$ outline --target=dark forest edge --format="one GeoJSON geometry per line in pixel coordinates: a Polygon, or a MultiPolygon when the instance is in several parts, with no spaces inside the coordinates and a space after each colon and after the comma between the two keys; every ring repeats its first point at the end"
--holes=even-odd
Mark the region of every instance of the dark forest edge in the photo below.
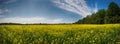
{"type": "MultiPolygon", "coordinates": [[[[53,22],[53,24],[47,23],[31,23],[27,24],[15,23],[0,23],[0,25],[107,25],[105,24],[83,24],[71,23],[58,23],[54,24],[53,22]]],[[[120,24],[120,23],[116,23],[116,24],[120,24]]],[[[109,24],[108,23],[108,25],[109,25],[109,24]]]]}
{"type": "Polygon", "coordinates": [[[77,24],[115,24],[120,23],[120,8],[115,2],[111,2],[108,7],[107,10],[103,9],[99,10],[98,12],[94,13],[91,15],[86,16],[85,18],[81,19],[74,23],[77,24]]]}
{"type": "Polygon", "coordinates": [[[0,25],[69,25],[74,23],[59,23],[55,24],[43,23],[39,23],[27,24],[15,23],[0,23],[0,25]]]}

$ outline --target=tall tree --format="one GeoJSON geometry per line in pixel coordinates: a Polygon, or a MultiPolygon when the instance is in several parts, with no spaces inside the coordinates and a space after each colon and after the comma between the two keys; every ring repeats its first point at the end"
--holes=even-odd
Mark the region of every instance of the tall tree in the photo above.
{"type": "Polygon", "coordinates": [[[99,10],[96,14],[96,18],[97,16],[96,21],[97,19],[96,23],[99,24],[103,24],[104,23],[104,19],[106,11],[103,9],[99,10]]]}
{"type": "MultiPolygon", "coordinates": [[[[117,20],[115,17],[117,16],[120,16],[119,10],[120,12],[119,7],[115,2],[111,2],[107,10],[105,17],[105,23],[117,23],[116,19],[117,20]]],[[[120,20],[120,19],[119,18],[119,20],[120,20]]]]}
{"type": "Polygon", "coordinates": [[[97,12],[92,14],[93,15],[88,15],[88,16],[76,22],[77,23],[90,24],[100,24],[113,23],[120,23],[120,8],[119,7],[115,2],[111,2],[107,10],[102,9],[97,12]]]}

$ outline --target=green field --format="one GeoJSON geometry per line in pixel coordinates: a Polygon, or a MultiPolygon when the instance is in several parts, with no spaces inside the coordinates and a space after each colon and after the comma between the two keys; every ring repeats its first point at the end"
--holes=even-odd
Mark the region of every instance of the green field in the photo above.
{"type": "Polygon", "coordinates": [[[69,25],[0,25],[0,43],[3,44],[119,44],[118,42],[120,39],[120,24],[106,24],[102,25],[104,24],[99,25],[83,24],[85,25],[81,24],[71,24],[69,25]]]}

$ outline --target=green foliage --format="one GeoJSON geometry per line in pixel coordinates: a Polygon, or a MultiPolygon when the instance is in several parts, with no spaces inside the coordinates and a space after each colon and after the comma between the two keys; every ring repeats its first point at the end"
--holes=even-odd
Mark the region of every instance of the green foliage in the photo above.
{"type": "Polygon", "coordinates": [[[0,38],[3,42],[0,44],[116,44],[116,42],[119,36],[118,36],[120,33],[120,25],[118,24],[101,25],[79,25],[75,24],[77,25],[1,25],[0,28],[0,37],[2,38],[0,38]]]}
{"type": "Polygon", "coordinates": [[[97,12],[98,13],[93,13],[93,14],[88,16],[84,18],[79,20],[80,21],[74,22],[78,24],[80,24],[78,23],[85,24],[102,24],[115,23],[120,23],[120,11],[119,7],[116,3],[112,2],[111,2],[107,10],[102,9],[97,12]]]}
{"type": "Polygon", "coordinates": [[[120,18],[119,20],[120,15],[119,11],[120,12],[119,6],[115,3],[113,2],[111,2],[107,10],[105,18],[105,23],[120,23],[120,18]],[[118,18],[118,16],[119,16],[119,17],[118,18]]]}
{"type": "Polygon", "coordinates": [[[106,13],[104,9],[99,10],[97,13],[93,13],[93,14],[86,17],[81,20],[77,21],[76,23],[77,23],[90,24],[103,24],[104,22],[105,13],[106,13]]]}

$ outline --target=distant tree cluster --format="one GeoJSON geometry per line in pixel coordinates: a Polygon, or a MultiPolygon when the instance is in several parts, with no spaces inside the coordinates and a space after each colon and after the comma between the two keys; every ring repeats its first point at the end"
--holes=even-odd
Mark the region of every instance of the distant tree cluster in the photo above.
{"type": "Polygon", "coordinates": [[[84,18],[79,20],[80,21],[78,21],[74,23],[83,24],[109,24],[116,23],[120,23],[120,8],[115,2],[111,2],[107,10],[102,9],[97,12],[92,14],[93,15],[88,15],[88,16],[84,18]]]}

